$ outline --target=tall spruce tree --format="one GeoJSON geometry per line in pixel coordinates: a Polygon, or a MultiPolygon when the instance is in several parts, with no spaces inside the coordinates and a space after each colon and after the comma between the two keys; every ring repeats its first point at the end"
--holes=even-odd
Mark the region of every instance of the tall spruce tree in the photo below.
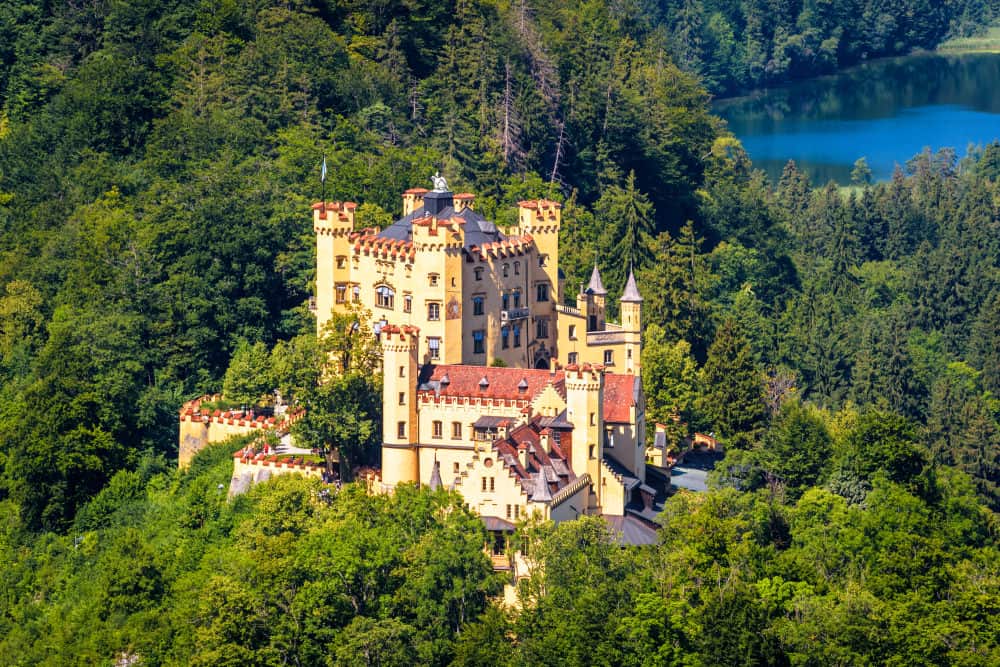
{"type": "Polygon", "coordinates": [[[758,443],[766,418],[766,408],[764,397],[763,373],[755,363],[751,347],[734,319],[726,319],[718,330],[708,353],[708,358],[701,372],[702,393],[701,410],[725,445],[741,449],[751,449],[758,443]]]}

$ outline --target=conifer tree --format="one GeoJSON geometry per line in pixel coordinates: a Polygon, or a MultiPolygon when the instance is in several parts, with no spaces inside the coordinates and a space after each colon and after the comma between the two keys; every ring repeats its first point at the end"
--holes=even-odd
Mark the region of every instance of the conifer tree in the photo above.
{"type": "Polygon", "coordinates": [[[750,346],[734,320],[728,318],[718,330],[708,353],[708,358],[701,374],[702,394],[701,409],[717,435],[726,445],[740,449],[749,449],[757,445],[766,417],[762,372],[755,364],[750,346]]]}

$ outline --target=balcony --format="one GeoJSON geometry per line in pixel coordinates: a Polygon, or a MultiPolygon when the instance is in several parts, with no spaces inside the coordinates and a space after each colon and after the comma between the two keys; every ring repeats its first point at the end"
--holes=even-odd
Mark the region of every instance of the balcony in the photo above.
{"type": "Polygon", "coordinates": [[[501,322],[508,322],[526,319],[529,317],[530,312],[528,308],[513,308],[515,309],[503,310],[501,312],[501,322]]]}

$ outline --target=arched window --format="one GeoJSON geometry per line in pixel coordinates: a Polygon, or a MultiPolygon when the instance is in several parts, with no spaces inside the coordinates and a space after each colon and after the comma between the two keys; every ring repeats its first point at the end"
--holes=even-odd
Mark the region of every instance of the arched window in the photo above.
{"type": "Polygon", "coordinates": [[[375,288],[376,294],[376,304],[378,307],[390,309],[394,308],[394,290],[390,287],[386,285],[380,285],[375,288]]]}

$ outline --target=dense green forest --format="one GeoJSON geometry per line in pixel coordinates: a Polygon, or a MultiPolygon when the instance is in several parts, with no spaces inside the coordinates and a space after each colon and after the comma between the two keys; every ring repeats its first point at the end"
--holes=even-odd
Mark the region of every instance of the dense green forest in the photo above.
{"type": "Polygon", "coordinates": [[[873,184],[860,163],[854,188],[813,188],[793,164],[769,184],[709,108],[710,94],[834,68],[873,55],[904,52],[974,28],[996,9],[980,2],[541,2],[384,0],[380,2],[0,2],[0,591],[0,652],[16,664],[235,664],[997,664],[998,655],[1000,435],[1000,143],[961,159],[949,150],[915,156],[886,183],[873,184]],[[273,380],[315,407],[307,436],[334,440],[360,461],[378,411],[362,366],[320,390],[301,360],[315,358],[314,324],[307,309],[315,261],[308,205],[320,195],[318,164],[329,162],[328,197],[358,201],[360,224],[383,224],[400,211],[399,193],[440,170],[500,224],[512,220],[518,198],[548,196],[564,202],[561,258],[571,294],[597,261],[613,295],[634,262],[645,301],[644,381],[650,422],[681,414],[677,435],[698,427],[716,431],[729,450],[707,495],[678,494],[667,503],[661,545],[622,550],[598,521],[524,528],[519,540],[543,565],[526,586],[521,612],[501,611],[489,603],[499,586],[481,552],[483,528],[454,497],[414,490],[372,499],[350,485],[325,504],[306,480],[280,480],[226,503],[231,447],[210,448],[187,473],[175,472],[177,407],[187,398],[247,379],[246,368],[268,366],[273,380]],[[345,405],[372,417],[344,426],[345,405]]]}

